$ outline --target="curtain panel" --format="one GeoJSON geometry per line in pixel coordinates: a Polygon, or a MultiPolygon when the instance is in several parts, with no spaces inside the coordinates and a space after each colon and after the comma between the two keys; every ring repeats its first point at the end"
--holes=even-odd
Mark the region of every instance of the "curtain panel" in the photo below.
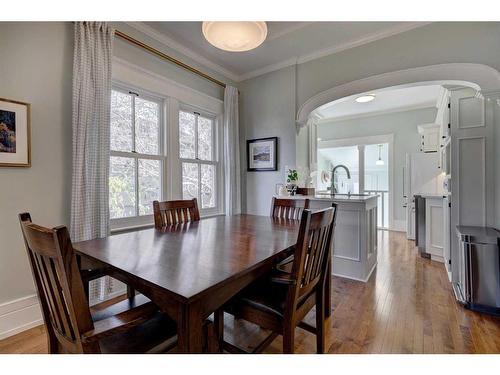
{"type": "Polygon", "coordinates": [[[105,236],[109,234],[109,190],[108,186],[110,143],[110,109],[113,31],[106,23],[96,22],[76,22],[74,29],[73,95],[72,105],[73,109],[72,126],[73,134],[73,163],[72,184],[71,223],[70,228],[73,241],[87,240],[105,236]]]}
{"type": "MultiPolygon", "coordinates": [[[[109,189],[108,185],[110,152],[110,106],[112,82],[112,50],[114,30],[102,22],[76,22],[74,26],[74,47],[72,99],[72,159],[73,163],[70,231],[72,240],[76,242],[107,236],[110,228],[109,219],[109,189]]],[[[90,290],[90,302],[94,303],[109,297],[118,283],[109,277],[91,281],[90,290]]]]}
{"type": "Polygon", "coordinates": [[[237,88],[228,85],[225,89],[224,98],[224,139],[225,183],[225,207],[226,215],[236,215],[241,213],[241,193],[240,180],[241,182],[240,165],[239,136],[238,91],[237,88]]]}

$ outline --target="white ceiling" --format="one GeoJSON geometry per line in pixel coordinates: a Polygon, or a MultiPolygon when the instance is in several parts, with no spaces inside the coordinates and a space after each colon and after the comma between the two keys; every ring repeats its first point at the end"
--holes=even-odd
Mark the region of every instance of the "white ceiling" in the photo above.
{"type": "Polygon", "coordinates": [[[204,65],[227,76],[228,78],[239,81],[298,63],[304,62],[367,43],[419,27],[428,23],[420,22],[267,22],[268,34],[266,41],[260,46],[253,50],[245,52],[228,52],[220,50],[208,43],[202,35],[201,26],[202,22],[131,22],[130,25],[204,65]]]}
{"type": "Polygon", "coordinates": [[[430,107],[436,106],[442,92],[442,86],[438,85],[429,85],[392,89],[376,90],[365,94],[375,94],[375,99],[366,103],[359,103],[354,100],[362,94],[356,95],[340,99],[326,104],[313,111],[320,119],[342,119],[370,115],[378,113],[394,112],[404,110],[430,107]]]}

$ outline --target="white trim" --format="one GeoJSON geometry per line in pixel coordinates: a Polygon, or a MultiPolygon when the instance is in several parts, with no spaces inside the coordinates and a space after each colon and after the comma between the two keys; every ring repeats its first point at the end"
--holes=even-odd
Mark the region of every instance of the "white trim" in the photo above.
{"type": "MultiPolygon", "coordinates": [[[[429,24],[432,22],[408,22],[377,32],[366,35],[343,43],[339,45],[332,46],[301,56],[296,56],[281,61],[277,63],[271,64],[240,75],[220,65],[178,42],[166,34],[158,31],[142,22],[124,22],[129,26],[138,31],[146,35],[167,47],[173,49],[200,64],[216,72],[221,74],[235,82],[239,82],[290,66],[304,63],[334,54],[349,49],[363,45],[421,27],[429,24]]],[[[313,22],[301,22],[300,25],[291,26],[272,36],[267,39],[268,41],[276,39],[305,27],[313,22]]]]}
{"type": "Polygon", "coordinates": [[[398,108],[394,108],[357,114],[347,115],[340,117],[334,117],[322,118],[317,120],[317,124],[332,123],[340,122],[349,120],[381,116],[388,114],[392,114],[396,113],[405,112],[424,109],[430,109],[435,108],[434,103],[428,103],[420,104],[402,107],[398,108]]]}
{"type": "Polygon", "coordinates": [[[362,282],[366,283],[369,279],[376,268],[378,264],[377,260],[373,265],[370,271],[365,279],[349,276],[344,275],[337,273],[332,272],[332,276],[334,276],[348,279],[362,282]]]}
{"type": "Polygon", "coordinates": [[[420,27],[427,25],[431,22],[407,22],[407,23],[400,25],[375,33],[366,35],[359,38],[348,41],[339,45],[329,47],[301,56],[297,56],[245,73],[238,76],[236,81],[243,81],[287,67],[297,64],[301,64],[324,57],[349,49],[373,42],[382,39],[420,27]]]}
{"type": "Polygon", "coordinates": [[[43,324],[42,316],[37,295],[33,293],[33,295],[28,296],[4,303],[0,305],[0,340],[7,338],[23,331],[34,327],[43,324]]]}
{"type": "Polygon", "coordinates": [[[156,73],[117,57],[113,57],[113,81],[119,84],[128,86],[132,85],[138,88],[157,96],[175,98],[183,102],[191,103],[209,112],[216,114],[223,113],[223,100],[209,95],[156,73]]]}
{"type": "Polygon", "coordinates": [[[235,73],[206,58],[189,48],[171,38],[164,33],[159,32],[142,22],[124,22],[129,26],[155,40],[165,46],[173,49],[200,64],[234,81],[239,81],[239,76],[235,73]]]}
{"type": "Polygon", "coordinates": [[[320,106],[338,99],[353,95],[357,95],[374,90],[388,89],[441,84],[470,87],[476,90],[481,90],[487,92],[499,90],[500,86],[500,73],[495,69],[489,66],[483,64],[467,63],[450,63],[448,64],[440,64],[420,67],[390,72],[361,79],[337,86],[313,96],[303,103],[298,110],[296,120],[300,124],[305,123],[310,113],[320,106]]]}

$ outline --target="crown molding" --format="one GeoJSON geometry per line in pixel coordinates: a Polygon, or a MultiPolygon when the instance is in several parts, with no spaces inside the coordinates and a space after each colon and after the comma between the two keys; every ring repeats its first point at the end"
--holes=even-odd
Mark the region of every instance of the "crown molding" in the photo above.
{"type": "MultiPolygon", "coordinates": [[[[307,62],[324,57],[352,48],[366,44],[430,24],[432,22],[409,22],[375,33],[371,34],[343,43],[339,45],[330,47],[308,54],[287,59],[240,75],[223,67],[201,55],[171,38],[165,34],[159,32],[142,22],[124,22],[129,26],[138,31],[150,37],[160,43],[186,56],[200,64],[236,82],[240,82],[291,66],[307,62]]],[[[292,26],[267,39],[273,40],[306,27],[314,22],[302,22],[300,25],[292,26]]]]}
{"type": "Polygon", "coordinates": [[[299,56],[284,60],[274,64],[268,65],[250,72],[243,74],[238,77],[240,82],[249,79],[281,69],[290,66],[297,64],[301,64],[337,53],[349,49],[373,42],[382,39],[421,27],[429,24],[432,22],[408,22],[379,32],[371,34],[343,43],[339,45],[326,48],[303,56],[299,56]]]}
{"type": "Polygon", "coordinates": [[[124,22],[129,26],[138,31],[150,37],[160,43],[175,50],[202,65],[236,82],[240,80],[237,74],[225,68],[202,56],[191,49],[186,47],[165,34],[159,32],[142,22],[124,22]]]}

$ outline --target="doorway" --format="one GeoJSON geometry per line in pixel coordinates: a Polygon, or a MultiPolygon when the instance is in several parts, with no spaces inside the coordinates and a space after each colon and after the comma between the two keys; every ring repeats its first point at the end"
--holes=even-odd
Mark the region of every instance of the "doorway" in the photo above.
{"type": "Polygon", "coordinates": [[[318,173],[316,179],[316,186],[318,191],[330,191],[332,186],[331,171],[335,166],[342,165],[349,169],[350,179],[344,169],[338,169],[335,176],[335,185],[339,194],[359,194],[378,195],[378,210],[377,225],[379,229],[389,229],[393,220],[393,205],[392,201],[393,169],[392,157],[393,143],[393,134],[345,139],[318,140],[317,145],[317,159],[318,173]]]}

